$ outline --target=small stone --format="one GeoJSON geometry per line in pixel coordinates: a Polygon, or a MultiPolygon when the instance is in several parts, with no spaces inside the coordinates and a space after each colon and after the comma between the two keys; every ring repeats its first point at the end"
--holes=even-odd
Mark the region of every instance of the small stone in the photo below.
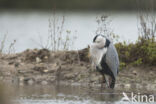
{"type": "Polygon", "coordinates": [[[42,61],[39,57],[36,57],[36,62],[39,63],[42,61]]]}
{"type": "Polygon", "coordinates": [[[55,63],[54,65],[53,63],[53,67],[57,67],[57,63],[55,63]]]}
{"type": "Polygon", "coordinates": [[[15,67],[17,67],[21,64],[17,62],[16,62],[15,65],[15,67]]]}
{"type": "Polygon", "coordinates": [[[49,83],[46,81],[42,81],[41,84],[43,85],[47,85],[49,83]]]}
{"type": "Polygon", "coordinates": [[[4,77],[0,76],[0,80],[3,80],[3,78],[4,77]]]}
{"type": "Polygon", "coordinates": [[[154,84],[149,84],[146,86],[147,90],[154,90],[156,87],[156,85],[154,84]]]}
{"type": "Polygon", "coordinates": [[[24,81],[24,77],[19,77],[19,81],[22,82],[24,81]]]}
{"type": "Polygon", "coordinates": [[[14,61],[12,61],[7,64],[11,65],[14,64],[14,61]]]}
{"type": "Polygon", "coordinates": [[[25,83],[21,82],[20,81],[19,86],[24,86],[24,84],[25,83]]]}
{"type": "Polygon", "coordinates": [[[6,75],[9,76],[12,74],[10,72],[6,72],[6,75]]]}
{"type": "Polygon", "coordinates": [[[67,73],[64,77],[67,79],[72,79],[74,76],[74,74],[70,73],[68,75],[67,73]]]}
{"type": "Polygon", "coordinates": [[[31,79],[30,80],[29,79],[27,83],[29,84],[27,85],[33,85],[34,81],[31,79]]]}
{"type": "MultiPolygon", "coordinates": [[[[142,89],[143,87],[143,85],[140,84],[136,84],[136,89],[142,89]]],[[[144,85],[144,87],[145,86],[147,85],[144,85]]]]}
{"type": "Polygon", "coordinates": [[[131,72],[134,73],[132,74],[137,75],[137,72],[135,70],[131,72]]]}
{"type": "Polygon", "coordinates": [[[132,88],[131,87],[131,85],[129,84],[125,84],[125,88],[128,89],[132,88]]]}
{"type": "Polygon", "coordinates": [[[52,82],[53,82],[57,79],[53,78],[49,80],[51,81],[52,82]]]}
{"type": "Polygon", "coordinates": [[[43,70],[44,73],[48,73],[50,71],[48,70],[43,70]]]}
{"type": "Polygon", "coordinates": [[[150,73],[149,71],[150,75],[154,75],[154,74],[151,70],[150,73]]]}
{"type": "Polygon", "coordinates": [[[47,60],[48,58],[48,56],[46,56],[43,58],[47,60]]]}

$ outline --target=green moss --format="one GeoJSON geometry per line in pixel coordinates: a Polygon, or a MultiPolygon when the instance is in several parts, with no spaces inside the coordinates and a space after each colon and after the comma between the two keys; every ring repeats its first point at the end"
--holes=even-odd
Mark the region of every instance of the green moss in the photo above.
{"type": "Polygon", "coordinates": [[[142,64],[142,58],[139,58],[139,59],[133,62],[132,64],[136,66],[138,66],[142,64]]]}

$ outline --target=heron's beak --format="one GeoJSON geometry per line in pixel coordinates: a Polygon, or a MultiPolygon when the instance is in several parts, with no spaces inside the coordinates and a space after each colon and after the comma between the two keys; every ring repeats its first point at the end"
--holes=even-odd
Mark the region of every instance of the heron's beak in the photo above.
{"type": "Polygon", "coordinates": [[[90,49],[90,47],[92,46],[88,45],[88,52],[87,57],[90,58],[91,58],[90,49]]]}

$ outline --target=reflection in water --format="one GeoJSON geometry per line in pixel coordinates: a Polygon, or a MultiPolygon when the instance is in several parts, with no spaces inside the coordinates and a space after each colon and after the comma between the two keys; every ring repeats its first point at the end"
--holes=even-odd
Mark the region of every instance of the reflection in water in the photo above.
{"type": "MultiPolygon", "coordinates": [[[[17,101],[18,101],[22,104],[63,104],[61,103],[66,104],[130,104],[127,102],[122,102],[119,100],[121,100],[123,96],[121,91],[112,90],[108,89],[102,90],[99,88],[91,88],[84,86],[79,86],[61,85],[48,85],[46,86],[37,85],[33,86],[24,86],[16,87],[17,94],[18,96],[17,101]]],[[[143,103],[133,103],[136,104],[145,104],[143,103]]]]}

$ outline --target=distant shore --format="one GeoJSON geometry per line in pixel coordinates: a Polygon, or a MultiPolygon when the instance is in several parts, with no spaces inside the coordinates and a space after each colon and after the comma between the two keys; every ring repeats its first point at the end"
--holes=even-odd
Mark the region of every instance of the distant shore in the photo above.
{"type": "Polygon", "coordinates": [[[0,5],[0,9],[30,9],[43,10],[47,10],[55,8],[59,10],[83,10],[81,11],[88,10],[111,10],[120,11],[124,10],[129,11],[138,11],[138,9],[145,10],[145,9],[147,10],[152,7],[153,7],[154,10],[156,10],[156,5],[155,7],[156,2],[155,0],[151,1],[143,0],[124,0],[116,0],[118,1],[110,0],[91,0],[93,1],[87,0],[84,1],[74,0],[61,1],[57,0],[37,0],[39,1],[31,0],[15,0],[11,2],[6,0],[2,0],[0,5]],[[112,5],[113,2],[116,5],[112,5]]]}

